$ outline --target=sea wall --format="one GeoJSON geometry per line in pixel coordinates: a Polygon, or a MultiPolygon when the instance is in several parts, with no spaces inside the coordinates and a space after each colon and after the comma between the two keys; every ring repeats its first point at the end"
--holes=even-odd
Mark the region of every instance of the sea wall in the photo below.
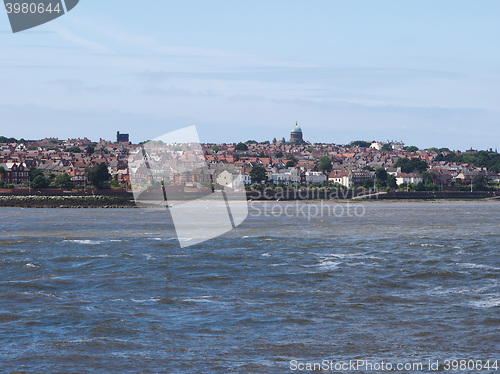
{"type": "Polygon", "coordinates": [[[496,197],[500,197],[500,191],[475,191],[471,192],[449,191],[431,191],[409,192],[402,191],[400,192],[388,192],[385,194],[381,194],[376,197],[380,200],[391,199],[480,199],[496,197]]]}
{"type": "Polygon", "coordinates": [[[40,208],[134,208],[136,203],[128,198],[104,196],[0,196],[0,207],[40,208]]]}

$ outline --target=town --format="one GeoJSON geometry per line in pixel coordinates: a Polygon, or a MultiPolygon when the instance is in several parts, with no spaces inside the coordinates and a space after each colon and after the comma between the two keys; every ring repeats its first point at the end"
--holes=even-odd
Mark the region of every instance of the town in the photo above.
{"type": "MultiPolygon", "coordinates": [[[[296,123],[287,139],[258,142],[253,140],[237,143],[201,144],[209,178],[200,180],[186,174],[169,176],[171,182],[192,187],[207,187],[207,183],[226,186],[239,177],[248,189],[284,187],[362,189],[376,188],[389,191],[463,191],[500,189],[500,154],[490,149],[486,151],[468,150],[463,152],[442,148],[419,149],[415,146],[406,146],[400,141],[354,141],[345,145],[308,142],[304,140],[302,128],[296,123]]],[[[0,137],[0,187],[4,193],[13,190],[40,190],[47,189],[80,190],[106,189],[127,190],[131,188],[129,157],[140,149],[140,144],[132,144],[129,140],[129,135],[117,132],[116,141],[100,139],[97,143],[85,138],[61,140],[56,138],[47,138],[40,140],[29,140],[0,137]]]]}

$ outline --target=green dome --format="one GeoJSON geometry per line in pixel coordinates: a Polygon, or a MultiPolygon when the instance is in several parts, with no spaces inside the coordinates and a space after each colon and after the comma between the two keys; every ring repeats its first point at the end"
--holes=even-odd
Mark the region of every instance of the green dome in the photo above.
{"type": "Polygon", "coordinates": [[[291,133],[302,133],[302,131],[301,126],[300,128],[296,122],[296,125],[294,127],[291,131],[291,133]]]}

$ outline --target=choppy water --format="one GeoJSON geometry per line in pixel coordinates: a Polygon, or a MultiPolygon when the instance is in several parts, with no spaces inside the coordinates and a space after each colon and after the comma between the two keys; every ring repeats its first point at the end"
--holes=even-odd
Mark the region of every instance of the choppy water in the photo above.
{"type": "Polygon", "coordinates": [[[326,359],[341,362],[356,359],[396,362],[424,362],[449,359],[499,360],[500,346],[500,229],[500,204],[466,203],[369,204],[363,217],[278,217],[263,213],[263,204],[253,206],[252,215],[238,228],[216,239],[181,250],[162,213],[137,210],[42,210],[0,209],[0,372],[76,373],[290,373],[290,361],[319,362],[326,359]],[[262,209],[258,218],[255,209],[262,209]]]}

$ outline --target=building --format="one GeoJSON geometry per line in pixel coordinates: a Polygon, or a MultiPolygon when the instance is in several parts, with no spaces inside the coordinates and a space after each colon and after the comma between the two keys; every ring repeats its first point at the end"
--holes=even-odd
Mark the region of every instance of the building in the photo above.
{"type": "Polygon", "coordinates": [[[414,173],[399,173],[396,177],[396,183],[399,185],[404,184],[408,184],[412,183],[417,184],[424,181],[421,175],[414,173]]]}
{"type": "Polygon", "coordinates": [[[124,142],[129,142],[129,134],[120,134],[119,130],[118,132],[117,130],[117,143],[124,142]]]}
{"type": "Polygon", "coordinates": [[[376,178],[376,174],[374,171],[358,170],[351,170],[349,174],[349,188],[357,186],[362,186],[366,182],[364,181],[369,180],[373,183],[375,182],[376,178]]]}
{"type": "Polygon", "coordinates": [[[1,163],[0,166],[3,169],[0,173],[0,180],[4,180],[8,184],[20,184],[23,182],[29,182],[29,170],[24,163],[6,162],[8,163],[1,163]]]}
{"type": "Polygon", "coordinates": [[[343,171],[335,170],[330,173],[328,178],[329,182],[336,183],[346,187],[350,187],[349,176],[350,172],[348,171],[343,171]]]}
{"type": "Polygon", "coordinates": [[[218,175],[216,180],[217,184],[222,185],[220,186],[234,188],[242,187],[242,185],[251,185],[251,178],[249,174],[245,173],[238,173],[234,172],[232,173],[227,170],[224,170],[218,175]]]}
{"type": "Polygon", "coordinates": [[[321,172],[315,171],[309,171],[305,172],[306,183],[309,184],[319,184],[323,183],[327,180],[327,176],[321,172]]]}
{"type": "Polygon", "coordinates": [[[301,127],[298,126],[298,123],[296,123],[296,124],[292,130],[291,129],[290,142],[295,142],[302,143],[303,141],[303,135],[301,127]]]}

